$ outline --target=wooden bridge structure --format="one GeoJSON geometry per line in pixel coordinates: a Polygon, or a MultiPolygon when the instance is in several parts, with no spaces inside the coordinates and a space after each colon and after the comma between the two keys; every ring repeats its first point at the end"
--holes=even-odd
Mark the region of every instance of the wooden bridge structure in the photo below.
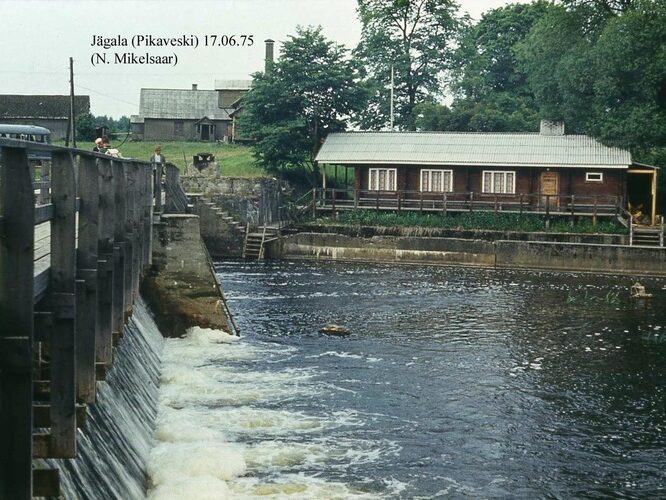
{"type": "MultiPolygon", "coordinates": [[[[163,203],[173,211],[184,211],[182,190],[167,183],[166,196],[162,196],[162,171],[150,163],[79,150],[0,138],[0,499],[27,499],[32,497],[58,495],[58,470],[33,468],[34,458],[76,458],[76,427],[84,424],[86,405],[95,401],[96,381],[104,378],[113,361],[114,351],[139,292],[140,281],[151,261],[152,226],[154,214],[162,211],[163,203]],[[28,151],[47,151],[51,156],[50,182],[40,179],[36,184],[28,160],[28,151]],[[48,190],[49,204],[35,204],[36,198],[44,202],[44,190],[48,190]]],[[[178,178],[176,166],[167,165],[167,180],[178,178]]]]}

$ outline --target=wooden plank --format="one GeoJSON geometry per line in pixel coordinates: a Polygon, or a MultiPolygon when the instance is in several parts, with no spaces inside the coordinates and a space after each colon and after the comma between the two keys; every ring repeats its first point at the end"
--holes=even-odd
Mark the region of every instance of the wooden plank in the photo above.
{"type": "Polygon", "coordinates": [[[48,304],[53,313],[52,337],[50,345],[51,367],[51,458],[76,458],[76,415],[75,411],[76,397],[75,352],[75,319],[76,227],[76,176],[73,156],[68,152],[58,152],[53,154],[52,187],[51,195],[54,208],[54,216],[51,233],[51,262],[48,304]]]}
{"type": "Polygon", "coordinates": [[[79,197],[80,201],[77,258],[77,301],[76,334],[77,401],[92,403],[95,399],[95,341],[98,336],[99,323],[97,311],[98,257],[99,211],[100,200],[97,163],[94,158],[82,156],[79,165],[79,197]]]}
{"type": "MultiPolygon", "coordinates": [[[[35,428],[50,428],[50,404],[33,404],[33,424],[35,428]]],[[[77,417],[76,419],[77,427],[82,428],[84,427],[87,419],[87,405],[83,404],[77,404],[75,409],[77,417]]]]}
{"type": "Polygon", "coordinates": [[[47,205],[42,205],[35,208],[35,218],[34,223],[35,225],[43,223],[49,221],[53,218],[53,207],[52,203],[47,205]]]}
{"type": "Polygon", "coordinates": [[[58,469],[33,469],[34,497],[40,497],[59,498],[61,493],[60,490],[60,478],[58,469]]]}
{"type": "Polygon", "coordinates": [[[127,162],[123,162],[123,169],[125,173],[126,182],[126,186],[124,199],[126,203],[125,227],[124,239],[125,243],[124,284],[124,303],[123,308],[124,316],[127,317],[127,313],[131,310],[134,298],[134,280],[135,252],[136,236],[135,232],[137,219],[136,210],[136,204],[137,174],[135,165],[127,162]]]}
{"type": "Polygon", "coordinates": [[[154,190],[154,207],[155,213],[162,213],[162,190],[163,168],[163,164],[153,164],[152,168],[154,177],[154,190]]]}
{"type": "Polygon", "coordinates": [[[110,365],[112,358],[112,305],[113,261],[115,214],[114,203],[115,192],[113,184],[113,171],[110,159],[98,159],[98,184],[99,196],[98,219],[98,280],[97,284],[98,296],[98,324],[97,337],[95,342],[96,348],[96,361],[110,365]]]}
{"type": "Polygon", "coordinates": [[[2,167],[0,171],[0,214],[3,220],[3,232],[0,238],[0,353],[0,444],[0,498],[26,500],[32,498],[32,373],[31,368],[33,329],[33,272],[34,244],[33,235],[34,213],[34,200],[26,149],[2,148],[2,167]]]}
{"type": "Polygon", "coordinates": [[[125,240],[127,209],[126,196],[127,180],[123,162],[116,160],[112,161],[114,196],[114,227],[113,266],[113,289],[112,312],[112,331],[114,336],[119,337],[123,334],[124,322],[125,300],[125,240]]]}

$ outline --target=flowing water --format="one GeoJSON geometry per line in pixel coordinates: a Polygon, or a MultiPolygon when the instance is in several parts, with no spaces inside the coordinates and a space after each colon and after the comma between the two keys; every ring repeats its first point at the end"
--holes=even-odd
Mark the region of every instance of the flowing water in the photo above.
{"type": "Polygon", "coordinates": [[[429,267],[325,263],[229,263],[218,265],[219,276],[244,334],[239,341],[211,330],[193,329],[186,338],[166,340],[155,445],[150,457],[151,498],[421,498],[466,497],[479,498],[666,497],[666,281],[642,279],[654,298],[636,302],[627,298],[631,278],[429,267]],[[331,321],[350,327],[353,335],[344,338],[321,335],[318,328],[331,321]]]}
{"type": "Polygon", "coordinates": [[[119,348],[115,351],[113,368],[109,373],[106,381],[97,383],[96,403],[89,406],[86,425],[77,432],[77,460],[46,460],[49,466],[60,469],[61,487],[65,499],[143,499],[147,474],[146,465],[153,442],[153,425],[157,409],[157,398],[160,369],[160,357],[164,341],[143,301],[139,300],[135,305],[132,317],[127,325],[119,348]]]}

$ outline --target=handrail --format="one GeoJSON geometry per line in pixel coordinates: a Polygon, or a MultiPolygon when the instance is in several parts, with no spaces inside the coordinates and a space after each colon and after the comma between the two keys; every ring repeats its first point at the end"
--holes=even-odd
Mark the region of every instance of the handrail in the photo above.
{"type": "Polygon", "coordinates": [[[621,207],[622,197],[615,195],[546,195],[539,193],[482,193],[474,191],[434,192],[427,192],[415,190],[401,190],[385,191],[361,189],[317,188],[312,191],[312,207],[330,210],[361,208],[379,210],[457,211],[461,210],[474,211],[488,211],[543,212],[547,214],[570,214],[574,216],[581,214],[590,215],[594,218],[616,214],[621,207]]]}
{"type": "Polygon", "coordinates": [[[2,268],[0,272],[0,301],[3,305],[3,326],[0,330],[0,405],[7,413],[6,424],[0,431],[0,461],[4,464],[0,473],[0,482],[22,499],[31,496],[32,458],[74,458],[76,454],[76,401],[94,402],[97,367],[111,365],[114,343],[122,334],[124,325],[139,291],[139,280],[149,267],[152,236],[152,172],[149,162],[116,157],[85,150],[0,138],[0,203],[2,268]],[[52,387],[57,388],[57,398],[51,398],[49,416],[35,420],[35,428],[50,428],[50,434],[33,434],[33,400],[32,375],[47,370],[39,357],[33,359],[40,343],[48,343],[50,356],[48,371],[52,387]],[[51,152],[51,204],[35,206],[35,193],[28,153],[35,150],[51,152]],[[35,223],[51,221],[48,244],[40,246],[35,239],[35,223]],[[35,261],[35,247],[42,256],[49,255],[51,262],[35,261]],[[34,305],[41,304],[37,315],[34,305]]]}
{"type": "Polygon", "coordinates": [[[262,237],[260,245],[260,248],[257,260],[261,260],[263,258],[264,248],[267,226],[264,224],[263,228],[262,237]]]}
{"type": "Polygon", "coordinates": [[[222,290],[216,275],[214,269],[213,261],[205,245],[202,245],[207,259],[209,270],[214,281],[216,289],[220,298],[218,303],[220,304],[229,320],[231,328],[233,329],[233,333],[237,336],[240,336],[241,331],[234,319],[233,315],[230,310],[225,296],[222,290]]]}

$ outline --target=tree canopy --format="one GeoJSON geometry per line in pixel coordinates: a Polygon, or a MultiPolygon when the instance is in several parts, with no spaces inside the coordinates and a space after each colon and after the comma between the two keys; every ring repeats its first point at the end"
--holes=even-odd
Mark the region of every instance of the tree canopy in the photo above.
{"type": "Polygon", "coordinates": [[[276,173],[295,168],[314,172],[313,158],[326,135],[331,132],[345,130],[352,117],[365,106],[365,91],[359,83],[358,65],[348,57],[348,51],[342,46],[327,40],[321,32],[321,28],[298,27],[295,36],[291,36],[283,45],[279,60],[275,62],[267,73],[254,74],[252,88],[244,99],[244,109],[241,120],[245,133],[254,139],[253,148],[255,157],[266,170],[276,173]]]}
{"type": "Polygon", "coordinates": [[[443,72],[448,66],[452,45],[459,26],[464,20],[456,18],[457,4],[452,0],[358,0],[358,11],[362,26],[361,41],[354,54],[362,61],[368,77],[366,82],[370,93],[370,104],[360,120],[363,128],[377,129],[387,126],[390,121],[390,87],[392,68],[394,77],[395,124],[401,128],[414,129],[413,109],[418,103],[432,99],[441,93],[443,72]]]}

